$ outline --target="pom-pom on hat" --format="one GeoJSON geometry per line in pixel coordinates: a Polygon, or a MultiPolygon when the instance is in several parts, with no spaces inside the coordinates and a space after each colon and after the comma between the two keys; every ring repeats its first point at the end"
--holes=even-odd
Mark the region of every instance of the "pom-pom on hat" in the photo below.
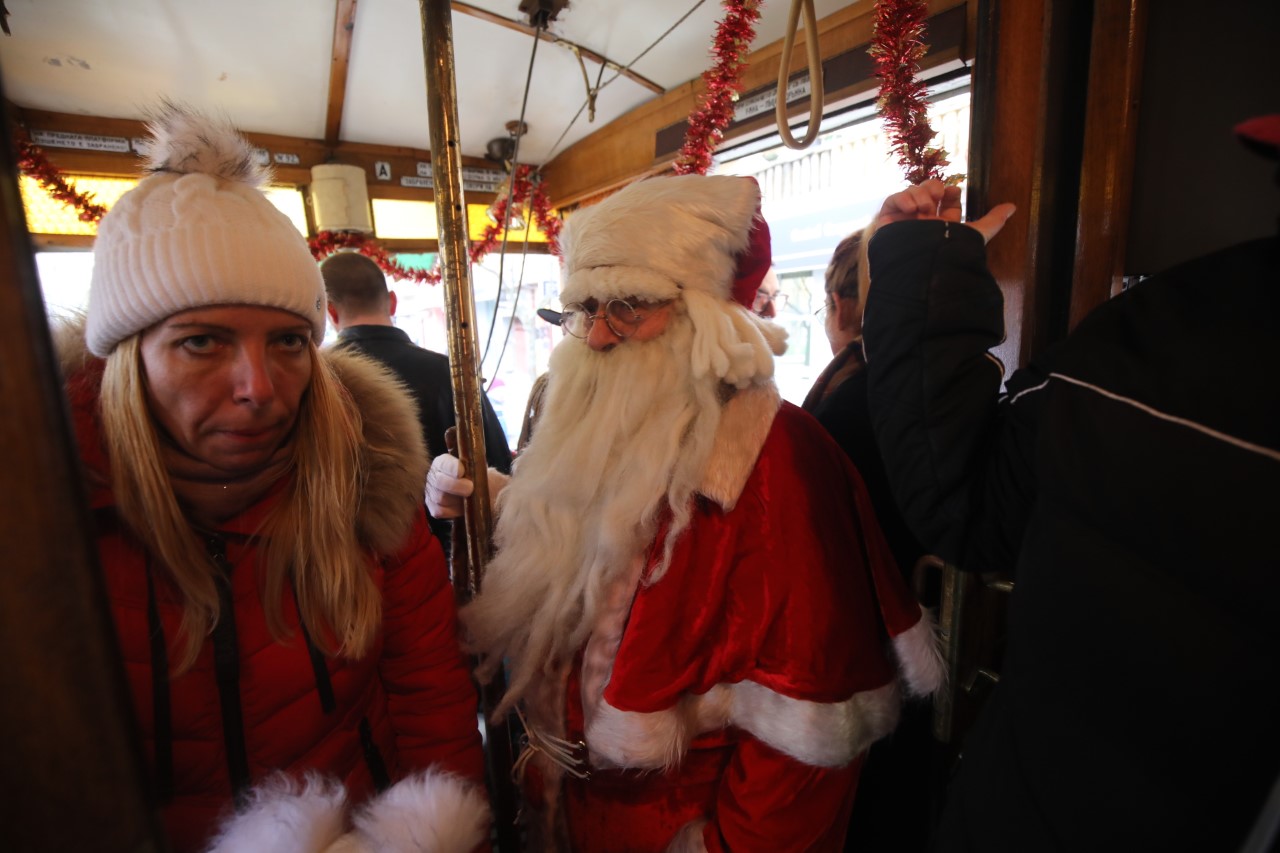
{"type": "Polygon", "coordinates": [[[596,205],[577,211],[567,220],[560,241],[563,259],[561,301],[566,304],[588,300],[635,297],[645,301],[661,301],[674,298],[684,291],[700,291],[750,307],[761,280],[770,267],[769,228],[760,214],[760,189],[754,180],[746,177],[685,175],[637,181],[596,205]]]}
{"type": "Polygon", "coordinates": [[[166,101],[148,125],[151,138],[145,151],[147,176],[116,202],[98,226],[85,335],[91,353],[106,357],[119,342],[176,313],[198,307],[218,305],[252,305],[285,309],[309,321],[317,344],[323,336],[325,327],[325,292],[322,277],[302,235],[290,220],[270,203],[260,188],[269,181],[270,171],[257,163],[254,148],[228,122],[214,120],[166,101]]]}

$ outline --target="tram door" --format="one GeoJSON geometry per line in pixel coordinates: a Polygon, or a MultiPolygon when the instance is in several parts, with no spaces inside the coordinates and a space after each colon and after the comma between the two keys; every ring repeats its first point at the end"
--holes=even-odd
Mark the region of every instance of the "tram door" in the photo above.
{"type": "Polygon", "coordinates": [[[90,532],[89,516],[20,198],[6,100],[0,98],[2,180],[0,184],[0,446],[5,452],[0,474],[0,727],[4,743],[0,765],[0,846],[16,853],[51,850],[156,851],[164,849],[157,815],[146,793],[145,772],[90,532]]]}

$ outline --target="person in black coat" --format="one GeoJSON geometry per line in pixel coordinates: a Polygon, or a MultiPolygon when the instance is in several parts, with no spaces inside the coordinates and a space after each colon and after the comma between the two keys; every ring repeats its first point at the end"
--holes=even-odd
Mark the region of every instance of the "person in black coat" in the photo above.
{"type": "MultiPolygon", "coordinates": [[[[1235,851],[1250,832],[1280,767],[1280,680],[1280,559],[1272,535],[1280,510],[1280,237],[1254,240],[1193,260],[1153,277],[1096,309],[1067,339],[1010,377],[1001,397],[1002,366],[988,351],[1003,340],[1002,294],[986,267],[984,243],[1000,230],[1013,208],[1004,204],[970,225],[960,224],[959,192],[932,181],[888,198],[869,246],[871,284],[864,325],[872,418],[892,487],[907,520],[929,549],[965,569],[1013,574],[1009,637],[1001,678],[967,740],[942,820],[940,849],[948,851],[1235,851]]],[[[1280,141],[1279,115],[1271,124],[1273,152],[1280,141]]]]}
{"type": "MultiPolygon", "coordinates": [[[[357,350],[382,362],[398,376],[416,400],[424,438],[432,459],[447,452],[444,432],[455,424],[454,401],[448,357],[415,345],[404,331],[394,326],[393,321],[397,305],[396,294],[388,289],[384,274],[372,259],[354,252],[340,252],[329,257],[321,265],[328,301],[328,317],[339,334],[337,346],[357,350]]],[[[512,457],[504,431],[486,395],[482,393],[484,438],[488,465],[510,474],[512,457]]],[[[451,523],[431,518],[431,528],[449,554],[451,523]]]]}
{"type": "MultiPolygon", "coordinates": [[[[908,582],[913,584],[916,567],[929,558],[897,509],[874,436],[867,401],[867,377],[862,350],[862,315],[859,296],[859,260],[862,232],[855,232],[838,243],[825,274],[824,327],[834,356],[806,396],[802,408],[812,414],[841,447],[860,473],[871,497],[877,519],[898,566],[908,582]]],[[[909,853],[926,850],[936,814],[935,791],[940,790],[941,750],[931,733],[932,705],[928,700],[905,703],[899,725],[893,734],[870,747],[844,846],[851,851],[909,853]]]]}

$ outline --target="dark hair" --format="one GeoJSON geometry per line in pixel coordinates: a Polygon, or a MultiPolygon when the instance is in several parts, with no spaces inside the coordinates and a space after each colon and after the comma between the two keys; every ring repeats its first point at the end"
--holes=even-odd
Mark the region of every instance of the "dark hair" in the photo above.
{"type": "Polygon", "coordinates": [[[839,298],[858,299],[858,268],[862,231],[857,231],[844,238],[837,246],[833,253],[825,274],[825,292],[839,298]]]}
{"type": "Polygon", "coordinates": [[[326,259],[320,266],[328,298],[340,311],[362,313],[387,308],[388,288],[384,274],[374,261],[365,255],[353,252],[339,252],[326,259]]]}

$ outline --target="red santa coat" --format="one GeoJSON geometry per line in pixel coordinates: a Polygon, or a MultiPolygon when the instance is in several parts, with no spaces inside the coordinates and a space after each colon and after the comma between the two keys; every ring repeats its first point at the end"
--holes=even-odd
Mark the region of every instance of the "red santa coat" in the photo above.
{"type": "MultiPolygon", "coordinates": [[[[383,597],[382,625],[373,648],[363,659],[321,658],[326,676],[318,676],[303,637],[295,600],[286,586],[282,604],[285,624],[293,628],[293,638],[278,643],[268,630],[255,567],[262,522],[281,496],[279,487],[217,530],[230,564],[244,744],[250,779],[255,784],[277,770],[321,773],[344,783],[353,803],[373,794],[372,755],[383,764],[391,782],[426,767],[449,771],[481,783],[484,761],[476,721],[476,695],[458,642],[455,604],[441,548],[430,532],[420,498],[423,461],[411,457],[419,429],[409,399],[372,363],[358,356],[325,353],[365,415],[369,477],[356,526],[369,541],[396,545],[370,557],[370,571],[383,597]],[[319,681],[328,680],[333,702],[324,699],[319,681]]],[[[212,640],[207,639],[191,669],[177,676],[158,678],[148,610],[154,602],[168,650],[179,633],[182,609],[172,586],[118,517],[99,431],[97,402],[103,363],[94,359],[69,377],[67,388],[80,447],[90,481],[100,563],[146,755],[161,788],[171,766],[173,779],[162,794],[162,817],[174,851],[200,850],[231,809],[232,790],[212,640]],[[157,721],[156,693],[168,692],[168,722],[157,721]]]]}
{"type": "Polygon", "coordinates": [[[676,545],[669,570],[654,583],[651,579],[662,536],[622,596],[612,629],[606,616],[568,679],[563,706],[566,737],[583,741],[590,758],[590,778],[565,775],[562,804],[565,831],[574,850],[649,851],[668,849],[749,850],[840,850],[864,750],[895,727],[899,702],[899,668],[913,692],[930,692],[942,677],[931,626],[901,580],[857,472],[819,424],[768,387],[740,393],[726,407],[710,469],[704,479],[693,520],[676,545]],[[592,672],[601,647],[605,649],[604,677],[592,672]]]}

